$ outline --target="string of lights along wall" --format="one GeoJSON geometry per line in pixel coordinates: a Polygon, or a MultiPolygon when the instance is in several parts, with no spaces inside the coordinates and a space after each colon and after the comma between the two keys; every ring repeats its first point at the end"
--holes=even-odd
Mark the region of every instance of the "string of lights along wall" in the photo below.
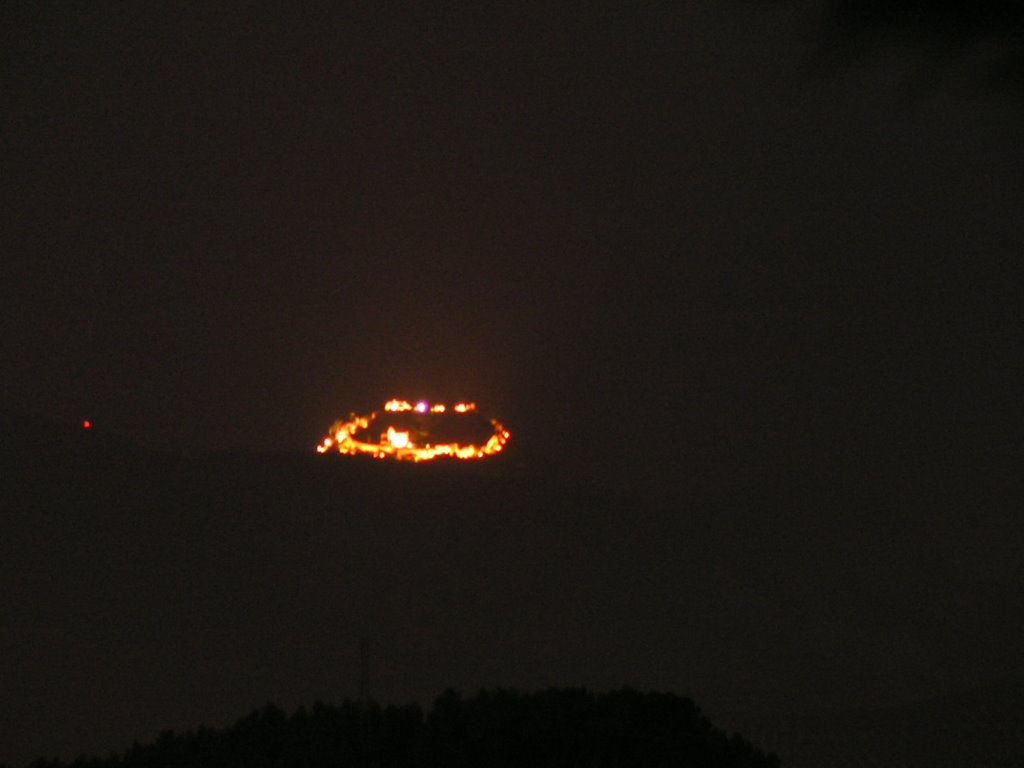
{"type": "Polygon", "coordinates": [[[473,402],[460,402],[450,405],[419,401],[414,403],[396,398],[386,402],[381,409],[365,415],[351,414],[347,421],[337,420],[316,449],[321,454],[336,452],[346,455],[367,455],[379,459],[419,462],[440,459],[474,460],[494,456],[502,451],[510,438],[510,433],[497,419],[484,417],[473,402]]]}

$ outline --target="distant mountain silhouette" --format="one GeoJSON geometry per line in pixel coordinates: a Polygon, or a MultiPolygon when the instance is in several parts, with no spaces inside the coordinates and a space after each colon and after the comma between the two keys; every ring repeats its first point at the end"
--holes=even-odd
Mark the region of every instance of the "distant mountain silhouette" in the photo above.
{"type": "MultiPolygon", "coordinates": [[[[777,758],[763,753],[737,735],[730,736],[711,725],[690,700],[665,693],[639,693],[627,690],[596,696],[586,691],[566,689],[524,694],[506,690],[484,691],[467,700],[451,689],[439,697],[425,718],[418,706],[390,707],[347,702],[339,706],[314,705],[311,711],[301,707],[290,716],[271,703],[222,730],[205,728],[181,733],[166,730],[152,744],[135,744],[124,753],[102,758],[81,757],[69,764],[74,768],[148,768],[152,766],[247,768],[377,766],[384,768],[456,768],[578,766],[620,768],[627,766],[671,766],[698,768],[777,767],[777,758]]],[[[30,768],[60,768],[67,764],[38,758],[30,768]]]]}
{"type": "MultiPolygon", "coordinates": [[[[275,701],[282,709],[356,694],[358,639],[371,638],[369,693],[380,701],[425,703],[442,688],[544,690],[572,685],[603,692],[623,686],[683,691],[730,728],[790,759],[777,733],[824,734],[818,758],[861,738],[846,718],[787,720],[774,731],[760,727],[776,711],[865,712],[961,689],[970,681],[1020,676],[1019,475],[980,456],[937,475],[935,456],[909,456],[894,466],[863,465],[849,482],[808,472],[717,477],[696,472],[673,483],[678,495],[651,495],[642,478],[594,483],[557,464],[529,461],[515,450],[484,462],[412,465],[334,456],[236,451],[190,455],[136,446],[98,427],[28,417],[0,413],[0,761],[21,765],[39,755],[101,754],[172,727],[224,726],[254,701],[275,701]],[[719,718],[721,712],[748,712],[751,725],[719,718]]],[[[984,731],[985,718],[976,718],[972,744],[1020,744],[1017,730],[984,731]]],[[[947,715],[924,709],[913,728],[947,730],[947,715]]]]}

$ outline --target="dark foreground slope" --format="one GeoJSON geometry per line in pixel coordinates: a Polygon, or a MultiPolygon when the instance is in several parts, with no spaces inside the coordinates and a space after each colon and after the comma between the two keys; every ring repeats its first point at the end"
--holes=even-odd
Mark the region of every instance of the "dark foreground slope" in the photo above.
{"type": "MultiPolygon", "coordinates": [[[[582,690],[553,690],[527,695],[506,691],[484,692],[467,700],[450,690],[436,700],[426,718],[417,706],[393,707],[347,703],[339,707],[316,705],[309,711],[301,707],[290,716],[271,704],[222,730],[204,728],[183,733],[165,732],[152,744],[134,746],[122,754],[103,759],[79,758],[72,765],[78,768],[130,768],[146,766],[204,767],[303,766],[377,766],[387,768],[520,766],[530,768],[549,766],[671,766],[699,768],[750,768],[778,766],[778,759],[759,751],[735,734],[731,737],[710,725],[690,700],[667,694],[642,694],[626,690],[598,696],[582,690]]],[[[58,768],[64,763],[38,760],[32,768],[58,768]]]]}
{"type": "MultiPolygon", "coordinates": [[[[40,755],[104,754],[169,728],[224,727],[254,702],[273,701],[283,708],[355,697],[360,687],[360,639],[367,638],[369,695],[382,702],[429,702],[439,689],[560,688],[671,690],[693,697],[714,719],[779,753],[784,765],[807,744],[826,745],[813,756],[852,748],[871,735],[834,718],[796,717],[762,739],[760,725],[777,713],[884,709],[1002,679],[1021,679],[1024,606],[1020,585],[1019,474],[999,465],[947,472],[939,483],[927,457],[846,484],[806,471],[765,475],[688,470],[673,478],[610,472],[607,483],[584,482],[555,465],[524,461],[515,451],[479,464],[399,466],[334,456],[227,453],[188,456],[138,448],[99,432],[7,420],[0,427],[0,761],[19,766],[40,755]],[[733,711],[752,719],[724,720],[733,711]]],[[[1019,751],[1019,732],[977,735],[1019,751]]],[[[942,716],[927,714],[920,727],[945,728],[942,716]]]]}

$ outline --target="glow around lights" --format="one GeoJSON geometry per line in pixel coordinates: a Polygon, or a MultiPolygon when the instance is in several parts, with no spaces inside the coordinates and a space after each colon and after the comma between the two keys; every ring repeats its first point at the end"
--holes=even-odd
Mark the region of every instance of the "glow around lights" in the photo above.
{"type": "MultiPolygon", "coordinates": [[[[406,400],[391,399],[384,404],[384,411],[396,413],[405,412],[414,410],[418,413],[425,413],[429,410],[432,413],[443,413],[447,411],[447,406],[443,404],[435,404],[431,405],[423,401],[419,402],[414,406],[406,400]]],[[[459,413],[471,412],[476,410],[476,403],[469,403],[459,402],[453,406],[453,410],[459,413]]]]}
{"type": "Polygon", "coordinates": [[[388,427],[386,435],[389,444],[397,449],[403,449],[409,447],[409,433],[406,431],[397,431],[392,427],[388,427]]]}
{"type": "Polygon", "coordinates": [[[348,421],[336,421],[316,450],[321,454],[333,451],[348,455],[366,454],[379,459],[389,458],[417,462],[446,457],[465,460],[484,458],[501,452],[511,435],[496,419],[489,420],[494,432],[481,444],[452,442],[433,443],[430,438],[430,431],[426,422],[431,419],[458,419],[460,415],[476,413],[476,403],[460,402],[450,406],[419,401],[414,405],[407,400],[391,399],[382,406],[384,414],[406,414],[423,423],[415,431],[390,424],[383,432],[370,428],[379,417],[383,421],[389,418],[376,411],[363,417],[352,413],[348,421]]]}

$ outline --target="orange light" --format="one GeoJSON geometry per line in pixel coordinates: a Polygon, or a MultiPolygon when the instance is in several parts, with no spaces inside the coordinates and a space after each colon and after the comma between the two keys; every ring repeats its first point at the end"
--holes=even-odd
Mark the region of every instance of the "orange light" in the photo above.
{"type": "MultiPolygon", "coordinates": [[[[431,460],[440,457],[450,457],[458,459],[478,459],[494,455],[501,451],[510,438],[510,434],[495,418],[490,421],[494,431],[482,445],[451,443],[435,444],[428,442],[417,444],[410,431],[389,426],[384,434],[377,432],[379,440],[371,442],[367,433],[371,424],[378,416],[377,411],[365,416],[350,415],[348,422],[337,421],[331,427],[327,437],[316,447],[317,453],[325,453],[333,448],[342,454],[351,455],[366,454],[379,459],[391,458],[416,462],[431,460]]],[[[383,410],[390,413],[414,411],[428,419],[433,415],[445,414],[449,408],[441,404],[430,405],[422,401],[413,406],[408,401],[393,399],[384,403],[383,410]]],[[[476,411],[476,404],[460,402],[451,409],[459,415],[476,411]]]]}
{"type": "Polygon", "coordinates": [[[396,431],[393,427],[389,427],[387,431],[387,438],[390,445],[397,449],[407,448],[410,444],[408,431],[396,431]]]}

